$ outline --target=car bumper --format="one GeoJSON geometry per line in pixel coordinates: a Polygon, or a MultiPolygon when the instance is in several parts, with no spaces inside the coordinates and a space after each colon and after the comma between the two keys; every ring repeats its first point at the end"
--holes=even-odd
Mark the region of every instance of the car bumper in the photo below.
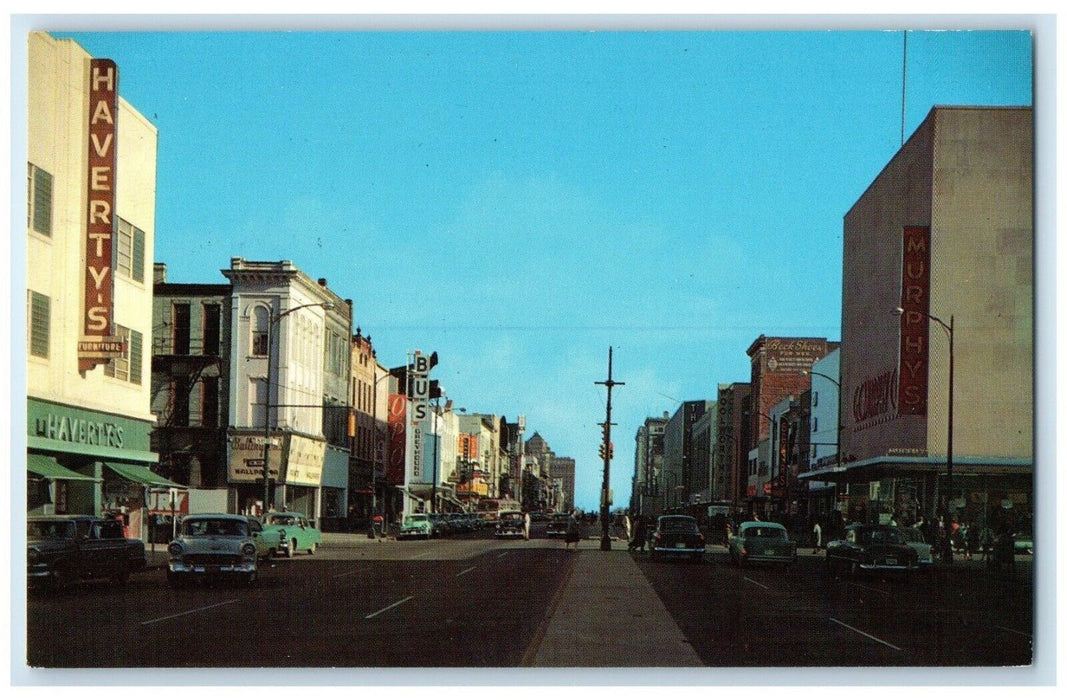
{"type": "Polygon", "coordinates": [[[655,546],[654,544],[653,549],[654,553],[665,555],[684,555],[705,554],[706,548],[702,546],[700,547],[669,547],[655,546]]]}
{"type": "Polygon", "coordinates": [[[919,567],[914,563],[897,564],[861,562],[857,565],[861,570],[868,571],[910,572],[915,570],[919,567]]]}
{"type": "Polygon", "coordinates": [[[796,554],[782,555],[758,554],[752,554],[750,555],[741,555],[743,560],[750,563],[782,563],[791,564],[796,562],[796,554]]]}
{"type": "Polygon", "coordinates": [[[173,574],[196,576],[205,576],[253,573],[257,569],[255,561],[244,561],[236,563],[214,564],[192,564],[180,561],[171,560],[168,564],[169,571],[173,574]]]}
{"type": "Polygon", "coordinates": [[[411,530],[409,531],[400,531],[397,536],[398,539],[419,538],[429,538],[431,533],[429,531],[415,530],[411,530]]]}

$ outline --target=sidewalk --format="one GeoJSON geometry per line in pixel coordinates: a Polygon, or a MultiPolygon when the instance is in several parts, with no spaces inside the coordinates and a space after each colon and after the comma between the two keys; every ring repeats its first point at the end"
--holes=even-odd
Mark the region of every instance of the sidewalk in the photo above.
{"type": "Polygon", "coordinates": [[[577,559],[571,572],[543,630],[540,640],[535,639],[522,665],[537,667],[700,667],[704,665],[624,546],[610,551],[600,551],[598,542],[595,550],[587,546],[574,555],[577,559]]]}

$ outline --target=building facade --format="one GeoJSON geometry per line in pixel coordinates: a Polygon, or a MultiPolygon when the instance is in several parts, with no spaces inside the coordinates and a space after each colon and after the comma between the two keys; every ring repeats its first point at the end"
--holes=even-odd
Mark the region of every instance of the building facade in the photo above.
{"type": "Polygon", "coordinates": [[[844,231],[841,375],[842,412],[842,471],[816,470],[807,476],[818,481],[831,478],[848,486],[848,518],[885,521],[895,513],[907,523],[922,514],[928,521],[937,515],[996,526],[1025,527],[1032,515],[1034,359],[1033,234],[1033,112],[1028,108],[935,107],[845,216],[844,231]]]}
{"type": "Polygon", "coordinates": [[[30,513],[81,513],[124,512],[134,537],[143,535],[143,523],[151,509],[152,490],[170,483],[152,471],[159,457],[151,448],[151,431],[156,421],[151,411],[152,259],[154,248],[157,128],[119,96],[119,65],[91,56],[72,40],[58,40],[39,32],[28,35],[27,235],[27,506],[30,513]]]}
{"type": "Polygon", "coordinates": [[[732,510],[736,511],[745,500],[747,485],[747,454],[751,428],[748,418],[750,411],[750,385],[746,383],[719,384],[717,406],[718,422],[716,467],[719,471],[717,482],[722,488],[716,494],[716,500],[729,503],[732,510]]]}

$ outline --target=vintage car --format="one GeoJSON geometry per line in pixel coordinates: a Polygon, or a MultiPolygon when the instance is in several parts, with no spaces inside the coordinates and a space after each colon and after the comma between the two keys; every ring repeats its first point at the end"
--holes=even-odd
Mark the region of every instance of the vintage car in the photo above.
{"type": "Polygon", "coordinates": [[[698,527],[696,519],[690,516],[678,515],[664,515],[657,519],[655,528],[649,539],[651,560],[656,560],[665,556],[684,556],[694,561],[702,561],[705,553],[705,539],[698,527]]]}
{"type": "Polygon", "coordinates": [[[453,530],[445,514],[438,512],[431,512],[429,516],[432,527],[432,537],[445,537],[451,535],[453,530]]]}
{"type": "Polygon", "coordinates": [[[418,513],[405,516],[396,539],[411,539],[415,538],[430,539],[433,534],[433,526],[429,514],[425,513],[418,513]]]}
{"type": "Polygon", "coordinates": [[[525,521],[523,513],[519,511],[501,511],[496,526],[495,536],[502,538],[508,537],[523,538],[525,535],[525,521]]]}
{"type": "Polygon", "coordinates": [[[797,544],[789,539],[786,528],[778,522],[748,521],[741,523],[736,534],[731,537],[728,542],[730,560],[737,565],[744,565],[750,563],[766,563],[789,564],[795,563],[797,554],[797,544]]]}
{"type": "Polygon", "coordinates": [[[566,513],[553,513],[546,528],[546,536],[550,538],[561,538],[565,536],[567,524],[569,517],[566,513]]]}
{"type": "Polygon", "coordinates": [[[843,573],[854,575],[864,572],[876,571],[889,573],[898,572],[906,574],[918,570],[918,554],[906,542],[898,527],[887,525],[863,524],[853,524],[846,527],[842,538],[827,543],[826,561],[829,571],[835,575],[843,573]]]}
{"type": "Polygon", "coordinates": [[[933,545],[925,542],[925,538],[920,530],[914,527],[900,527],[900,531],[905,543],[917,553],[917,563],[920,570],[928,573],[932,568],[934,564],[933,549],[933,545]]]}
{"type": "Polygon", "coordinates": [[[27,575],[29,587],[33,590],[69,588],[81,580],[106,578],[125,585],[130,573],[143,569],[146,564],[144,543],[139,540],[126,538],[121,521],[90,516],[36,516],[27,519],[27,575]]]}
{"type": "Polygon", "coordinates": [[[271,537],[275,532],[277,536],[277,553],[292,558],[297,551],[306,551],[310,554],[314,554],[322,538],[321,532],[309,523],[308,519],[303,514],[292,512],[268,512],[264,520],[263,529],[266,537],[271,537]]]}
{"type": "Polygon", "coordinates": [[[258,577],[258,560],[269,555],[270,551],[277,546],[276,535],[265,533],[259,520],[250,516],[230,514],[196,514],[183,517],[177,538],[168,545],[169,556],[167,580],[170,585],[177,588],[189,582],[221,578],[251,586],[258,577]]]}

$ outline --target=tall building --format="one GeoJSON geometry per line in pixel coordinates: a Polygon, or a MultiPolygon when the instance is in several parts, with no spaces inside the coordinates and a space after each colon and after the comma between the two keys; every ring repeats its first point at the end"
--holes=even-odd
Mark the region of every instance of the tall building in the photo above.
{"type": "Polygon", "coordinates": [[[81,513],[124,512],[134,537],[142,536],[144,520],[152,510],[153,488],[167,489],[172,483],[153,472],[159,455],[152,450],[150,433],[156,421],[151,410],[152,277],[150,263],[154,252],[157,128],[119,95],[120,67],[108,59],[92,57],[72,40],[57,40],[45,33],[31,33],[28,38],[27,289],[27,506],[29,513],[81,513]]]}
{"type": "Polygon", "coordinates": [[[558,481],[561,487],[561,501],[552,504],[556,512],[569,512],[575,508],[575,481],[576,463],[574,459],[569,457],[556,456],[552,461],[550,467],[550,475],[553,481],[558,481]]]}
{"type": "Polygon", "coordinates": [[[840,480],[847,488],[849,517],[883,521],[895,513],[905,520],[947,511],[967,522],[1027,524],[1032,514],[1034,422],[1033,266],[1034,128],[1032,108],[935,107],[844,217],[841,374],[843,472],[815,471],[808,478],[840,480]]]}
{"type": "Polygon", "coordinates": [[[286,508],[304,513],[312,519],[344,515],[349,474],[348,398],[352,305],[331,291],[323,278],[315,282],[289,261],[260,262],[234,257],[229,268],[220,271],[232,284],[231,326],[232,330],[230,415],[232,423],[229,464],[230,508],[243,513],[268,507],[286,508]],[[263,484],[264,471],[269,471],[269,484],[263,484]]]}
{"type": "Polygon", "coordinates": [[[663,443],[664,447],[663,470],[666,481],[666,504],[668,508],[685,508],[690,502],[690,495],[706,488],[707,470],[695,465],[693,454],[692,427],[708,409],[711,402],[704,400],[684,401],[665,424],[663,443]]]}
{"type": "Polygon", "coordinates": [[[664,412],[662,418],[646,418],[643,425],[638,428],[635,438],[634,492],[631,502],[632,512],[650,517],[663,511],[665,503],[662,490],[663,474],[663,432],[671,414],[664,412]]]}
{"type": "Polygon", "coordinates": [[[732,509],[737,510],[746,498],[747,482],[747,458],[751,429],[749,420],[751,387],[748,383],[719,384],[717,406],[718,419],[716,468],[718,472],[716,483],[720,489],[716,494],[716,500],[730,502],[732,509]]]}

